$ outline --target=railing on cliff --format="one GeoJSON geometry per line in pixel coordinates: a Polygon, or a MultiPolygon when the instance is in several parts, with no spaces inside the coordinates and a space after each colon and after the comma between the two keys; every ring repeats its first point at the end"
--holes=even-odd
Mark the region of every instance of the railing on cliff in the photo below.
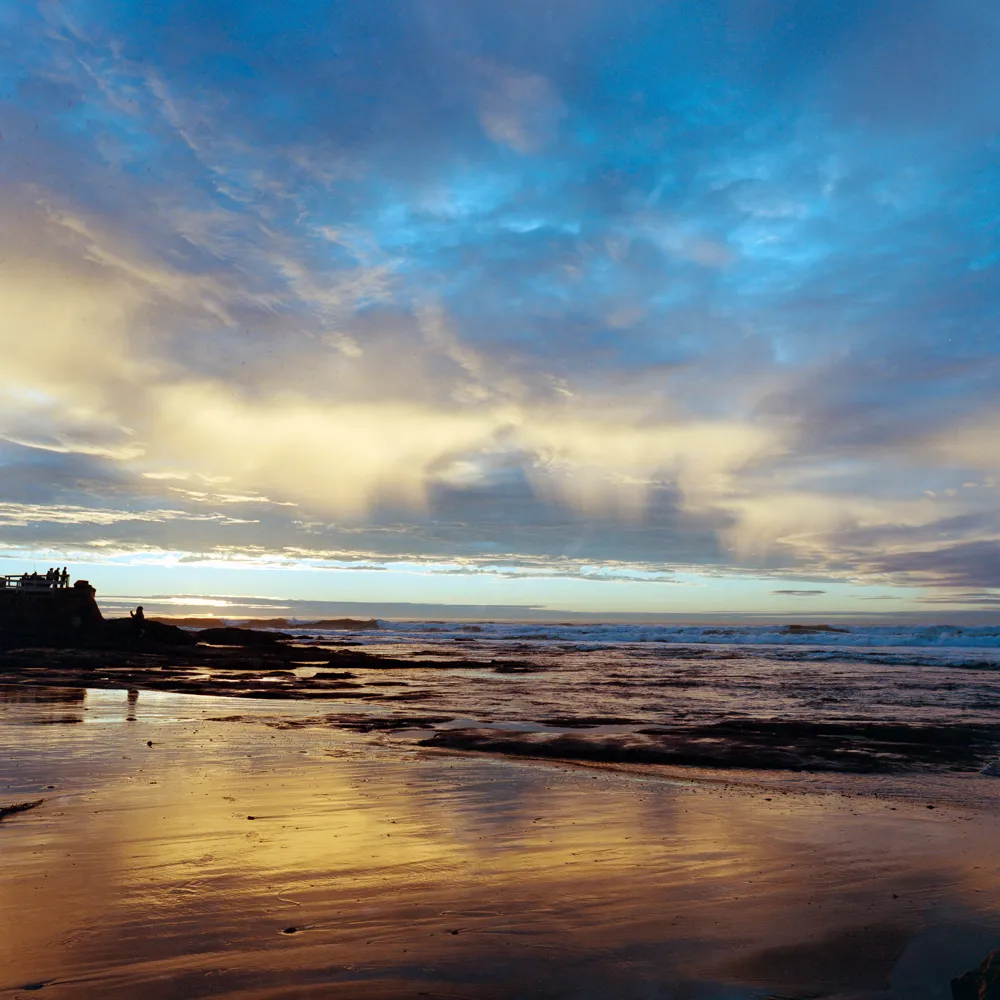
{"type": "Polygon", "coordinates": [[[69,589],[69,574],[49,577],[37,573],[25,574],[14,574],[0,575],[0,590],[12,589],[36,592],[45,592],[69,589]]]}

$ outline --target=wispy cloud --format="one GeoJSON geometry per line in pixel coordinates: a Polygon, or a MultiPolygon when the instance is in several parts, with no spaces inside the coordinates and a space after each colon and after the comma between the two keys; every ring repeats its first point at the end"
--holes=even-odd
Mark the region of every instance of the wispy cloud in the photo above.
{"type": "Polygon", "coordinates": [[[192,514],[184,511],[168,509],[155,509],[140,511],[118,510],[88,506],[21,504],[0,502],[0,527],[25,527],[36,524],[109,525],[125,522],[149,522],[158,523],[177,520],[194,521],[208,521],[219,524],[244,524],[253,522],[232,518],[216,513],[192,514]]]}

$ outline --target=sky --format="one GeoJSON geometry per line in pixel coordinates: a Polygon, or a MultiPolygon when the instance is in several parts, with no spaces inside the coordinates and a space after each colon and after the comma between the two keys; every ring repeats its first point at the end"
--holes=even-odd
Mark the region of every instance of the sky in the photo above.
{"type": "Polygon", "coordinates": [[[1000,602],[1000,59],[1000,6],[989,0],[383,0],[351,2],[0,0],[0,572],[67,562],[106,592],[258,595],[301,599],[521,605],[608,612],[941,613],[994,610],[1000,602]]]}

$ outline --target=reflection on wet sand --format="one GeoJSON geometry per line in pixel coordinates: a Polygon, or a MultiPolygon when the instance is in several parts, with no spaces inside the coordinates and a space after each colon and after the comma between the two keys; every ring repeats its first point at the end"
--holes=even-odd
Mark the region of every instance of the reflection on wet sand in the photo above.
{"type": "MultiPolygon", "coordinates": [[[[55,996],[127,998],[267,997],[654,997],[739,1000],[777,995],[928,999],[950,997],[949,979],[975,966],[1000,940],[1000,868],[994,860],[996,816],[886,802],[699,787],[582,769],[443,755],[378,742],[377,737],[307,730],[279,730],[194,718],[173,722],[164,702],[133,705],[123,691],[114,703],[105,693],[90,705],[105,726],[0,726],[1,785],[25,791],[55,783],[43,806],[0,828],[0,927],[0,991],[41,984],[55,996]]],[[[15,703],[3,709],[4,723],[25,710],[15,703]]]]}
{"type": "Polygon", "coordinates": [[[85,701],[86,690],[82,688],[27,686],[8,686],[0,685],[0,703],[9,704],[81,704],[85,701]]]}
{"type": "Polygon", "coordinates": [[[86,692],[85,688],[69,688],[38,686],[27,686],[23,687],[0,685],[0,706],[18,706],[21,710],[18,714],[18,721],[44,725],[82,723],[84,719],[86,692]]]}

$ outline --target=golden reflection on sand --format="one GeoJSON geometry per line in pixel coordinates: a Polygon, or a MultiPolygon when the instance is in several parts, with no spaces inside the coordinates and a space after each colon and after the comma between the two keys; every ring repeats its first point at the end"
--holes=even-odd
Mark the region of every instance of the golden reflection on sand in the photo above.
{"type": "Polygon", "coordinates": [[[690,786],[607,772],[431,754],[321,729],[275,731],[261,724],[144,721],[140,702],[137,720],[72,726],[22,725],[2,729],[10,763],[2,784],[26,788],[43,771],[55,786],[43,807],[0,826],[0,991],[39,985],[61,997],[386,997],[428,995],[463,997],[762,997],[762,990],[829,996],[947,998],[949,978],[973,966],[1000,940],[1000,878],[993,857],[997,817],[897,803],[690,786]]]}

